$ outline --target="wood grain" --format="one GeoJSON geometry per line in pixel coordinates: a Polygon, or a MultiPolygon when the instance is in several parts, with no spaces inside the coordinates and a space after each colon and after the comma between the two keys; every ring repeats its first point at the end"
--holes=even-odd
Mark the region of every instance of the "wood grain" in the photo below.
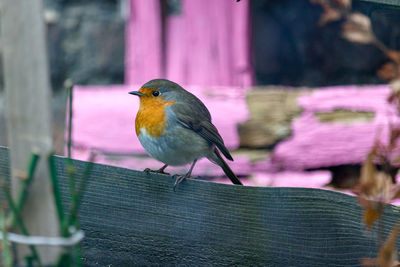
{"type": "Polygon", "coordinates": [[[291,122],[300,114],[301,110],[297,103],[297,98],[302,94],[306,94],[308,90],[303,89],[275,86],[268,86],[264,87],[257,87],[247,93],[246,100],[250,115],[247,121],[238,124],[238,131],[240,139],[240,146],[251,148],[263,148],[275,145],[281,140],[285,139],[291,135],[291,122]]]}
{"type": "Polygon", "coordinates": [[[127,85],[142,84],[153,78],[168,78],[183,85],[222,86],[235,86],[246,87],[254,84],[253,69],[251,62],[249,5],[249,1],[234,2],[227,0],[178,1],[179,9],[178,14],[169,14],[162,20],[162,7],[159,0],[129,0],[131,8],[126,34],[126,59],[125,80],[127,85]]]}
{"type": "MultiPolygon", "coordinates": [[[[179,185],[175,193],[172,188],[174,178],[165,175],[149,174],[127,169],[95,164],[81,211],[81,225],[86,233],[83,250],[85,266],[178,265],[295,266],[358,266],[362,257],[375,257],[377,250],[376,230],[370,234],[361,223],[361,210],[356,199],[350,196],[335,192],[314,189],[294,188],[247,187],[219,184],[189,179],[179,185]]],[[[384,236],[388,234],[398,217],[398,208],[388,205],[382,221],[384,236]]],[[[57,157],[56,161],[62,189],[66,197],[68,188],[63,157],[57,157]]],[[[9,175],[7,149],[0,147],[0,176],[9,175]]],[[[87,163],[81,161],[73,161],[80,174],[87,163]]]]}
{"type": "Polygon", "coordinates": [[[387,145],[390,139],[390,129],[399,119],[395,106],[390,104],[387,100],[391,92],[389,85],[361,86],[350,85],[326,87],[322,90],[314,90],[307,94],[301,95],[296,101],[303,111],[291,125],[291,136],[278,144],[274,149],[271,161],[279,168],[294,170],[300,170],[345,165],[361,164],[378,140],[383,145],[387,145]],[[334,116],[327,120],[330,115],[334,116]]]}
{"type": "Polygon", "coordinates": [[[383,4],[395,6],[400,6],[400,2],[397,0],[363,0],[363,1],[376,3],[377,4],[383,4]]]}

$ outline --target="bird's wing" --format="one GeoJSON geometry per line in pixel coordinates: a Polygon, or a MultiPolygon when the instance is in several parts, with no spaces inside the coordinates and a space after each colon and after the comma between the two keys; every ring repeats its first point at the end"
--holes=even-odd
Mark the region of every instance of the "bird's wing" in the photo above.
{"type": "Polygon", "coordinates": [[[212,123],[210,114],[206,107],[199,101],[201,103],[192,102],[191,105],[185,104],[177,103],[171,106],[178,120],[181,125],[192,130],[197,133],[204,138],[210,143],[215,145],[227,159],[232,160],[233,159],[228,150],[224,144],[224,142],[217,129],[212,123]]]}

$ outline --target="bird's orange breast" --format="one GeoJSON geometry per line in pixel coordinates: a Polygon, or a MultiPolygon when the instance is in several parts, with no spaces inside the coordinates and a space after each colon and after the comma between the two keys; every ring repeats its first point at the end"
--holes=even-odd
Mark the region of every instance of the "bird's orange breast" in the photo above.
{"type": "Polygon", "coordinates": [[[174,101],[167,101],[160,97],[154,97],[145,95],[140,98],[140,105],[139,110],[136,117],[135,124],[135,129],[138,136],[141,134],[141,129],[145,129],[147,134],[153,137],[159,137],[167,134],[166,129],[165,131],[167,117],[165,111],[166,107],[175,103],[174,101]]]}

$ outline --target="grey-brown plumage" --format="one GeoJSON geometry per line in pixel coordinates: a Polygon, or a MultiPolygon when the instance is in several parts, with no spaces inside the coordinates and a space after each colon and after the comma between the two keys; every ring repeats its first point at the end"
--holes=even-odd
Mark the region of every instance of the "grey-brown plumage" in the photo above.
{"type": "Polygon", "coordinates": [[[229,160],[233,160],[231,155],[217,129],[212,123],[210,113],[204,104],[194,95],[184,89],[176,83],[163,79],[157,79],[149,81],[141,87],[153,89],[160,94],[155,97],[161,97],[167,101],[171,101],[172,104],[166,108],[167,122],[166,127],[167,135],[157,139],[139,138],[148,153],[152,156],[168,165],[172,165],[177,161],[171,160],[171,156],[178,158],[183,157],[178,163],[187,160],[193,163],[188,173],[182,179],[190,176],[192,170],[197,160],[203,157],[207,157],[211,161],[219,165],[234,184],[242,184],[222,157],[219,151],[229,160]],[[157,149],[153,148],[157,145],[163,148],[157,149]],[[192,151],[199,151],[193,154],[192,151]],[[186,140],[179,140],[183,138],[186,140]],[[173,151],[166,151],[168,149],[173,151]]]}

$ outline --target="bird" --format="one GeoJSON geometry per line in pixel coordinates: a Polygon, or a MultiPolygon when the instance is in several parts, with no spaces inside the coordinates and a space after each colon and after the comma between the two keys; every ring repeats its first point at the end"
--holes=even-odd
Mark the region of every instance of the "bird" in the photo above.
{"type": "Polygon", "coordinates": [[[194,167],[197,161],[202,158],[206,158],[212,162],[220,166],[232,183],[238,185],[243,185],[223,158],[223,154],[227,160],[233,161],[232,157],[216,127],[212,124],[210,112],[200,99],[176,83],[166,79],[153,79],[144,84],[138,91],[132,91],[128,93],[139,97],[140,101],[139,109],[135,121],[135,130],[138,138],[145,151],[153,158],[165,164],[160,169],[156,170],[145,169],[146,172],[154,172],[167,174],[164,170],[169,166],[179,166],[192,163],[187,173],[183,175],[174,175],[175,179],[174,188],[185,179],[190,177],[194,167]]]}

